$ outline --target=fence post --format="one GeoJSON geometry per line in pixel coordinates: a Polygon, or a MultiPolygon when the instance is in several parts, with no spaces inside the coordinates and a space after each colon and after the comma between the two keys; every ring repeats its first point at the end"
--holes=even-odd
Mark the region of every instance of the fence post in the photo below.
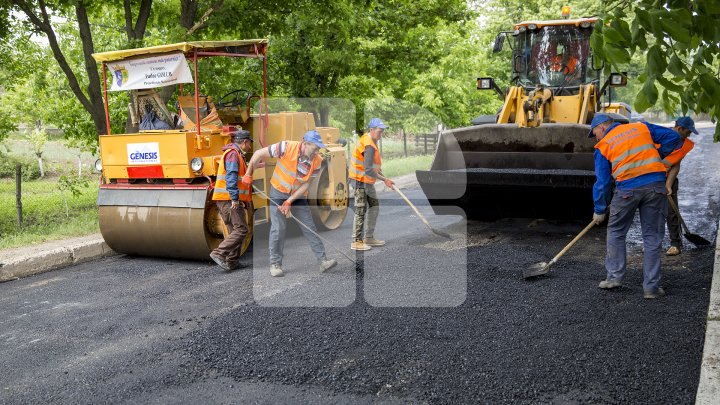
{"type": "Polygon", "coordinates": [[[16,203],[17,217],[18,229],[22,228],[22,204],[21,195],[22,173],[22,167],[20,164],[16,164],[16,203]]]}
{"type": "Polygon", "coordinates": [[[427,142],[428,134],[425,134],[423,138],[424,150],[424,155],[427,155],[427,142]]]}
{"type": "Polygon", "coordinates": [[[404,130],[405,129],[400,129],[400,130],[402,134],[404,151],[404,155],[407,159],[408,154],[407,153],[407,143],[406,134],[404,130]]]}

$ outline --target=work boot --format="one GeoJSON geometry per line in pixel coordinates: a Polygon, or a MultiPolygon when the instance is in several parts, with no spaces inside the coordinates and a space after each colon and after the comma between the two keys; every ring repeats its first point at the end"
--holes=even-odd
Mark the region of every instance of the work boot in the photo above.
{"type": "Polygon", "coordinates": [[[337,265],[337,261],[334,259],[327,259],[320,262],[320,272],[324,272],[332,268],[337,265]]]}
{"type": "Polygon", "coordinates": [[[644,300],[645,299],[655,299],[661,297],[665,295],[665,292],[663,288],[658,288],[656,292],[651,292],[645,291],[643,295],[644,300]]]}
{"type": "Polygon", "coordinates": [[[239,262],[226,262],[227,266],[228,266],[229,270],[236,270],[241,269],[247,267],[239,262]]]}
{"type": "Polygon", "coordinates": [[[218,266],[225,270],[229,270],[230,269],[223,258],[217,254],[213,252],[211,252],[209,256],[218,266]]]}
{"type": "Polygon", "coordinates": [[[364,241],[365,244],[371,246],[376,247],[383,246],[387,243],[386,242],[382,240],[378,240],[372,237],[368,238],[365,238],[364,241]]]}
{"type": "Polygon", "coordinates": [[[371,249],[371,246],[367,244],[362,241],[356,241],[351,244],[351,248],[352,250],[361,251],[366,251],[371,249]]]}
{"type": "Polygon", "coordinates": [[[272,277],[282,277],[284,274],[280,266],[278,265],[272,264],[270,268],[270,273],[272,277]]]}
{"type": "Polygon", "coordinates": [[[679,255],[681,252],[680,248],[675,246],[671,246],[666,252],[667,257],[668,256],[672,256],[679,255]]]}
{"type": "Polygon", "coordinates": [[[612,289],[616,288],[621,287],[622,283],[620,281],[612,280],[604,280],[599,283],[598,287],[602,289],[612,289]]]}

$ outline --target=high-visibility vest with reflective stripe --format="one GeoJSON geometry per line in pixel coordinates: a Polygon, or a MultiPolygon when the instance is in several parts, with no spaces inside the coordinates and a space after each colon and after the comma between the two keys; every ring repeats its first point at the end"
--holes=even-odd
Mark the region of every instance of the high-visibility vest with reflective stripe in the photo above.
{"type": "MultiPolygon", "coordinates": [[[[233,152],[238,153],[235,149],[228,149],[223,154],[218,167],[215,186],[213,193],[212,200],[217,201],[221,200],[224,201],[231,200],[231,196],[226,187],[226,176],[225,159],[228,154],[233,152]]],[[[252,201],[251,185],[246,185],[241,182],[241,178],[245,175],[247,168],[244,157],[239,156],[238,189],[238,196],[239,200],[248,202],[252,201]]]]}
{"type": "Polygon", "coordinates": [[[666,168],[652,139],[649,129],[643,123],[620,124],[614,128],[601,140],[595,146],[605,158],[610,161],[612,168],[612,175],[616,181],[623,181],[653,172],[666,172],[666,168]]]}
{"type": "Polygon", "coordinates": [[[680,148],[674,151],[665,158],[663,162],[668,169],[682,160],[694,147],[694,142],[687,138],[684,141],[684,142],[680,148]]]}
{"type": "Polygon", "coordinates": [[[351,164],[349,167],[349,177],[357,181],[369,184],[373,184],[376,182],[376,178],[365,175],[364,160],[363,153],[368,145],[375,150],[373,162],[373,169],[377,174],[381,169],[382,159],[375,141],[371,138],[369,134],[364,134],[360,138],[356,147],[351,157],[351,164]]]}
{"type": "MultiPolygon", "coordinates": [[[[300,153],[300,147],[301,143],[296,141],[286,141],[286,146],[284,154],[278,159],[270,182],[274,188],[283,193],[291,194],[301,187],[301,186],[309,181],[314,171],[318,169],[322,162],[322,158],[318,155],[314,156],[309,170],[304,176],[300,176],[297,170],[298,160],[300,153]]],[[[308,195],[306,190],[305,195],[308,195]]]]}

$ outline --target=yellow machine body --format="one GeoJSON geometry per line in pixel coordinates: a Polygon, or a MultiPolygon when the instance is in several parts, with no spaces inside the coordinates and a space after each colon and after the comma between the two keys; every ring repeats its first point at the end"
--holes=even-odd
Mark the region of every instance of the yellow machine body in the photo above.
{"type": "MultiPolygon", "coordinates": [[[[607,86],[627,82],[625,77],[616,77],[600,87],[599,71],[593,71],[590,37],[597,18],[582,18],[570,20],[527,21],[516,24],[513,30],[499,34],[493,47],[493,52],[499,52],[506,37],[513,37],[512,67],[515,83],[503,92],[491,78],[477,78],[478,90],[495,90],[505,101],[496,115],[481,116],[473,120],[473,126],[448,130],[441,134],[430,170],[416,171],[420,184],[436,214],[455,214],[457,205],[463,208],[469,218],[489,220],[508,217],[571,219],[584,218],[592,214],[592,187],[595,181],[593,152],[596,139],[588,137],[589,124],[596,112],[604,110],[600,98],[607,86]]],[[[627,122],[629,113],[618,106],[622,103],[612,103],[605,108],[618,121],[627,122]]]]}

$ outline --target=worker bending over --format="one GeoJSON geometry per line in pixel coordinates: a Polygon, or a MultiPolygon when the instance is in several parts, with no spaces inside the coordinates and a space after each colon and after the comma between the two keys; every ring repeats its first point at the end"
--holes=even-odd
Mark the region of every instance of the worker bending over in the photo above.
{"type": "Polygon", "coordinates": [[[212,197],[229,232],[227,236],[219,246],[210,253],[211,259],[225,270],[233,270],[239,268],[238,260],[241,254],[242,243],[249,231],[247,221],[248,217],[252,218],[252,193],[250,185],[239,183],[238,179],[246,174],[247,165],[244,156],[253,147],[249,131],[240,129],[230,133],[231,142],[222,148],[223,154],[219,163],[216,181],[212,197]],[[250,216],[245,213],[250,212],[250,216]]]}
{"type": "Polygon", "coordinates": [[[320,173],[322,158],[318,153],[319,149],[325,147],[318,132],[313,129],[304,134],[302,142],[292,141],[282,141],[259,150],[254,153],[248,165],[248,171],[242,180],[244,184],[252,185],[252,172],[260,161],[267,158],[277,158],[277,163],[270,182],[271,186],[269,196],[273,204],[270,208],[271,218],[271,227],[269,236],[270,272],[273,277],[283,276],[282,266],[284,242],[286,227],[286,217],[292,210],[292,215],[312,230],[312,232],[304,227],[300,227],[319,263],[320,271],[325,271],[335,266],[338,262],[333,259],[327,259],[323,243],[315,233],[316,229],[312,217],[306,196],[310,181],[320,173]]]}
{"type": "MultiPolygon", "coordinates": [[[[663,161],[668,169],[668,173],[666,182],[666,186],[668,193],[678,208],[678,190],[679,186],[677,177],[680,170],[680,164],[685,155],[693,149],[694,143],[688,138],[691,133],[698,134],[698,132],[695,128],[692,118],[686,116],[678,118],[673,128],[681,137],[683,141],[682,146],[666,157],[663,161]]],[[[681,231],[679,218],[675,211],[672,207],[668,207],[667,214],[667,226],[671,242],[671,246],[666,253],[669,256],[680,255],[682,246],[681,231]]]]}
{"type": "Polygon", "coordinates": [[[384,176],[381,169],[382,159],[377,143],[387,128],[379,118],[373,118],[368,125],[368,132],[361,136],[352,154],[349,175],[354,184],[355,210],[353,225],[351,249],[362,251],[368,250],[375,246],[384,246],[386,241],[374,239],[374,232],[379,212],[379,202],[374,185],[379,178],[390,189],[395,183],[384,176]]]}
{"type": "Polygon", "coordinates": [[[588,137],[595,137],[598,141],[594,148],[596,180],[593,190],[594,206],[593,221],[598,225],[605,220],[607,213],[607,204],[614,178],[616,187],[610,206],[607,233],[606,279],[599,284],[600,289],[613,289],[621,286],[626,270],[626,235],[633,221],[635,211],[639,209],[644,251],[643,264],[643,280],[644,298],[651,299],[664,295],[664,290],[660,287],[661,271],[661,249],[667,209],[666,168],[662,160],[680,145],[680,136],[671,129],[643,122],[627,124],[614,123],[609,115],[597,113],[591,123],[591,130],[588,137]]]}

